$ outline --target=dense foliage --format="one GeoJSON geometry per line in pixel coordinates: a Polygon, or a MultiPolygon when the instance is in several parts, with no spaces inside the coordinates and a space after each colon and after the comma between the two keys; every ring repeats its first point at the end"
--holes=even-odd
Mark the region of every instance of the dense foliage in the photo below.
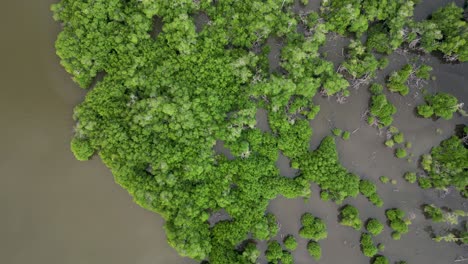
{"type": "Polygon", "coordinates": [[[317,241],[326,238],[328,234],[327,231],[326,226],[324,221],[320,219],[315,217],[311,214],[310,213],[306,213],[302,215],[301,220],[302,227],[299,231],[299,235],[304,238],[308,239],[312,239],[317,241]]]}
{"type": "Polygon", "coordinates": [[[406,150],[402,148],[399,148],[395,150],[395,156],[398,158],[404,158],[408,155],[407,154],[406,150]]]}
{"type": "Polygon", "coordinates": [[[361,180],[360,182],[359,189],[362,195],[363,195],[369,199],[372,203],[378,207],[384,206],[383,205],[383,201],[379,196],[377,193],[377,188],[375,184],[369,180],[361,180]]]}
{"type": "Polygon", "coordinates": [[[404,174],[404,178],[407,182],[411,183],[415,183],[417,181],[417,177],[416,173],[412,172],[407,172],[404,174]]]}
{"type": "Polygon", "coordinates": [[[321,259],[322,251],[319,243],[315,241],[309,241],[307,245],[307,250],[312,257],[317,261],[321,259]]]}
{"type": "Polygon", "coordinates": [[[369,111],[368,124],[376,126],[380,128],[388,126],[392,124],[393,120],[393,115],[397,112],[396,108],[393,104],[389,102],[386,96],[383,92],[383,87],[379,84],[375,83],[371,85],[370,90],[372,94],[371,99],[370,107],[369,111]]]}
{"type": "Polygon", "coordinates": [[[356,230],[360,230],[362,226],[362,222],[359,217],[359,213],[358,209],[350,205],[346,205],[341,209],[339,217],[340,219],[340,224],[354,228],[356,230]]]}
{"type": "MultiPolygon", "coordinates": [[[[132,195],[136,203],[163,216],[169,244],[183,256],[212,263],[241,264],[256,263],[260,254],[253,240],[271,240],[279,231],[275,215],[266,212],[269,201],[280,195],[287,198],[309,197],[311,181],[321,188],[320,198],[338,203],[361,193],[377,206],[383,205],[373,183],[347,171],[340,163],[334,137],[326,136],[315,151],[309,151],[309,140],[312,134],[309,122],[321,109],[312,102],[318,92],[325,96],[349,96],[348,86],[369,82],[378,70],[386,67],[388,60],[372,52],[390,53],[405,43],[428,52],[441,51],[451,60],[468,61],[467,26],[459,8],[452,4],[435,12],[430,19],[419,22],[410,21],[416,1],[334,0],[323,1],[320,14],[313,12],[298,16],[293,11],[294,0],[211,1],[103,0],[84,1],[63,0],[52,6],[54,18],[62,23],[63,29],[56,42],[57,53],[64,68],[81,88],[90,88],[83,102],[75,108],[74,117],[76,123],[71,149],[78,160],[88,160],[96,153],[110,169],[116,181],[132,195]],[[325,60],[320,51],[329,32],[360,36],[367,33],[366,43],[353,39],[346,50],[346,58],[337,71],[333,62],[325,60]],[[279,55],[279,69],[270,69],[267,39],[277,36],[284,43],[279,55]],[[299,173],[291,178],[282,176],[275,164],[280,152],[284,154],[299,173]],[[270,132],[263,132],[256,125],[255,115],[259,108],[267,110],[270,132]],[[233,156],[230,160],[213,149],[217,142],[223,142],[233,156]],[[194,22],[197,14],[206,14],[208,22],[201,26],[194,22]],[[161,32],[154,33],[154,18],[161,18],[161,32]],[[217,220],[217,214],[226,214],[226,220],[217,220]],[[300,23],[306,32],[298,30],[300,23]]],[[[466,192],[467,180],[467,151],[458,139],[450,139],[434,149],[422,160],[429,177],[418,179],[421,185],[442,188],[452,185],[466,192]]],[[[391,125],[396,109],[384,95],[382,86],[375,84],[370,88],[372,93],[368,122],[381,128],[391,125]]],[[[458,100],[446,94],[441,93],[426,97],[427,104],[418,107],[418,113],[425,117],[435,116],[449,119],[459,108],[458,100]]],[[[417,69],[408,64],[399,71],[392,73],[387,82],[388,90],[405,95],[409,92],[408,79],[414,74],[421,79],[429,79],[430,66],[422,66],[417,69]]],[[[320,240],[327,236],[326,226],[321,219],[305,214],[301,219],[302,227],[299,234],[308,239],[320,240]]],[[[293,263],[293,257],[276,241],[269,241],[266,256],[269,262],[293,263]]],[[[362,225],[357,208],[347,205],[340,211],[341,224],[360,229],[362,225]]],[[[398,212],[387,212],[391,225],[397,235],[405,232],[398,212]]],[[[315,259],[320,259],[321,249],[317,242],[311,240],[306,248],[315,259]]],[[[285,249],[293,250],[298,246],[293,236],[288,236],[284,241],[285,249]]],[[[347,141],[352,133],[336,129],[333,133],[347,141]]],[[[374,235],[380,232],[378,224],[369,222],[367,228],[374,235]]],[[[373,263],[389,263],[384,257],[377,256],[373,263]]],[[[406,157],[405,149],[397,149],[396,156],[406,157]]],[[[390,144],[404,142],[397,134],[390,144]]],[[[371,248],[366,255],[376,255],[371,248]]]]}
{"type": "Polygon", "coordinates": [[[426,103],[418,106],[417,108],[418,114],[426,118],[430,118],[434,115],[442,118],[448,120],[452,119],[454,113],[458,111],[461,106],[458,102],[457,98],[450,94],[441,92],[433,95],[429,95],[425,97],[426,103]]]}
{"type": "Polygon", "coordinates": [[[414,23],[411,27],[411,33],[408,37],[408,42],[410,42],[410,46],[427,52],[438,51],[444,53],[444,58],[448,61],[468,61],[468,24],[463,15],[464,11],[463,8],[456,6],[454,2],[440,8],[430,16],[430,19],[414,23]]]}
{"type": "Polygon", "coordinates": [[[389,260],[385,257],[380,255],[376,257],[375,257],[373,261],[372,260],[372,264],[389,264],[389,260]]]}
{"type": "Polygon", "coordinates": [[[266,259],[271,263],[275,263],[283,257],[283,251],[280,244],[277,241],[273,240],[268,243],[268,245],[267,249],[265,253],[266,259]]]}
{"type": "Polygon", "coordinates": [[[383,230],[384,227],[382,223],[381,223],[376,219],[369,219],[366,224],[366,230],[374,236],[376,236],[380,234],[383,230]]]}
{"type": "Polygon", "coordinates": [[[361,249],[364,255],[368,257],[372,257],[376,255],[378,252],[378,248],[375,246],[371,235],[364,233],[362,233],[360,241],[361,249]]]}
{"type": "Polygon", "coordinates": [[[409,227],[408,227],[411,223],[411,221],[407,219],[404,219],[405,215],[405,212],[400,209],[389,209],[385,213],[389,222],[389,226],[393,229],[392,238],[396,240],[400,239],[401,235],[406,233],[409,231],[409,227]]]}
{"type": "Polygon", "coordinates": [[[283,241],[284,246],[287,250],[294,251],[297,247],[298,244],[294,236],[292,235],[287,235],[283,241]]]}
{"type": "Polygon", "coordinates": [[[419,179],[421,185],[421,179],[423,179],[423,185],[440,189],[448,188],[450,186],[456,187],[464,196],[468,196],[468,150],[464,145],[462,140],[455,136],[449,137],[449,139],[442,141],[440,145],[432,148],[431,153],[423,156],[422,162],[422,166],[429,177],[419,179]]]}
{"type": "Polygon", "coordinates": [[[409,64],[408,64],[398,71],[393,72],[389,77],[388,80],[387,85],[388,89],[392,92],[397,92],[404,96],[408,94],[410,90],[407,83],[410,77],[414,72],[413,66],[409,64]]]}
{"type": "MultiPolygon", "coordinates": [[[[440,208],[432,204],[428,206],[426,203],[423,208],[425,216],[433,222],[443,222],[451,226],[455,226],[459,225],[460,218],[468,217],[468,212],[460,210],[454,210],[447,208],[440,208]]],[[[448,229],[444,234],[433,234],[433,240],[437,242],[441,242],[442,241],[460,244],[468,244],[468,222],[465,220],[461,227],[462,228],[452,228],[448,229]]]]}

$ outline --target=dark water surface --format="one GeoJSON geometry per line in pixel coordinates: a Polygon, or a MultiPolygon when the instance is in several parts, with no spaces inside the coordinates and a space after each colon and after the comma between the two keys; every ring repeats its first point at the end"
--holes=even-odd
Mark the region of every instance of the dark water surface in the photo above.
{"type": "MultiPolygon", "coordinates": [[[[77,87],[60,66],[54,50],[54,41],[61,27],[52,20],[49,7],[53,0],[19,0],[3,2],[0,19],[1,38],[0,45],[1,56],[0,71],[2,84],[0,100],[1,141],[0,170],[0,263],[17,264],[79,264],[83,263],[150,264],[194,263],[180,257],[166,242],[161,217],[138,207],[124,190],[114,183],[112,176],[97,157],[89,162],[77,162],[69,150],[69,142],[73,132],[72,108],[83,99],[85,92],[77,87]]],[[[405,98],[393,94],[388,97],[398,108],[394,123],[412,143],[413,163],[393,158],[393,151],[383,146],[384,137],[378,135],[377,130],[368,126],[360,118],[367,107],[369,95],[364,87],[357,91],[353,90],[349,102],[344,105],[337,104],[334,99],[316,98],[322,109],[316,119],[311,122],[313,133],[311,148],[315,148],[334,126],[354,132],[349,141],[337,140],[340,158],[344,166],[362,177],[375,180],[383,174],[399,181],[397,185],[377,185],[385,203],[383,209],[376,209],[362,197],[347,201],[360,209],[362,219],[375,217],[383,221],[385,208],[398,207],[415,215],[409,234],[404,235],[400,241],[392,241],[388,227],[376,240],[387,245],[384,254],[393,261],[404,259],[414,264],[449,264],[458,256],[468,257],[468,248],[446,243],[434,243],[423,229],[430,223],[423,218],[419,206],[423,203],[433,203],[458,209],[468,210],[456,191],[441,200],[437,191],[424,191],[403,181],[401,175],[408,170],[417,169],[417,157],[453,133],[454,125],[468,122],[459,116],[451,121],[435,121],[418,118],[413,115],[413,108],[422,101],[422,97],[411,94],[405,98]],[[437,128],[442,129],[442,134],[435,133],[437,128]]],[[[323,250],[322,263],[368,263],[368,259],[359,252],[359,233],[337,224],[337,205],[319,200],[318,189],[314,184],[312,197],[305,204],[303,199],[287,200],[280,197],[272,201],[269,209],[277,215],[281,225],[279,239],[282,235],[298,233],[300,216],[305,210],[327,220],[330,237],[322,242],[323,250]]],[[[462,101],[468,102],[468,64],[449,65],[440,63],[436,58],[427,55],[428,63],[434,66],[437,80],[429,84],[429,91],[446,91],[455,95],[462,101]]],[[[422,19],[448,0],[428,0],[416,9],[416,19],[422,19]]],[[[300,247],[294,254],[297,263],[315,263],[306,255],[305,240],[299,239],[300,247]]],[[[392,63],[384,74],[399,68],[407,58],[394,54],[390,59],[392,63]]],[[[330,59],[339,60],[340,50],[338,42],[328,45],[330,59]]],[[[277,162],[285,177],[296,172],[290,169],[286,157],[277,162]]],[[[258,115],[260,128],[267,130],[266,114],[260,111],[258,115]]],[[[311,3],[308,8],[316,8],[319,4],[311,3]]]]}

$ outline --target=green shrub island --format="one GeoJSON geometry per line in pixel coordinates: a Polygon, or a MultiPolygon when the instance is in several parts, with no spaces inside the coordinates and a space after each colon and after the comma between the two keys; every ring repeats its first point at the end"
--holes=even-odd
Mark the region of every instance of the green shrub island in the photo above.
{"type": "Polygon", "coordinates": [[[320,240],[327,238],[328,232],[327,234],[327,229],[324,221],[320,219],[315,217],[311,214],[310,213],[306,213],[302,215],[301,220],[302,227],[299,231],[299,235],[304,238],[308,239],[312,239],[317,241],[320,240]]]}
{"type": "Polygon", "coordinates": [[[307,250],[310,255],[311,256],[317,261],[321,259],[322,251],[319,243],[315,241],[309,241],[307,245],[307,250]]]}
{"type": "Polygon", "coordinates": [[[343,140],[349,140],[351,135],[352,134],[348,131],[344,131],[342,137],[343,140]]]}
{"type": "Polygon", "coordinates": [[[442,118],[446,120],[452,119],[454,113],[461,110],[463,104],[459,104],[457,98],[452,95],[445,93],[441,92],[433,95],[429,95],[425,97],[426,103],[418,106],[417,109],[418,114],[425,118],[429,118],[433,116],[442,118]]]}
{"type": "Polygon", "coordinates": [[[350,205],[346,205],[341,209],[339,217],[340,219],[340,224],[354,228],[356,230],[360,230],[362,226],[362,222],[359,217],[359,213],[358,209],[350,205]]]}
{"type": "Polygon", "coordinates": [[[294,264],[294,259],[291,253],[287,251],[283,251],[283,254],[281,258],[281,263],[284,264],[294,264]]]}
{"type": "Polygon", "coordinates": [[[401,159],[407,157],[407,152],[406,150],[402,148],[399,148],[395,150],[395,155],[396,157],[401,159]]]}
{"type": "Polygon", "coordinates": [[[373,259],[372,264],[389,264],[389,260],[386,257],[379,255],[377,256],[373,259]]]}
{"type": "Polygon", "coordinates": [[[371,234],[374,236],[376,236],[380,234],[383,231],[384,225],[381,223],[376,219],[369,219],[366,224],[366,230],[371,234]]]}
{"type": "Polygon", "coordinates": [[[417,181],[417,177],[416,173],[412,172],[407,172],[404,174],[404,178],[407,182],[411,183],[415,183],[417,181]]]}
{"type": "MultiPolygon", "coordinates": [[[[168,243],[182,256],[215,264],[256,263],[260,254],[255,241],[269,241],[265,257],[272,263],[294,263],[292,255],[271,239],[277,235],[279,229],[275,215],[266,212],[270,201],[280,195],[286,198],[310,197],[310,183],[318,184],[322,200],[340,203],[361,193],[377,206],[383,205],[372,183],[363,181],[340,164],[334,136],[326,136],[315,151],[308,150],[312,131],[309,122],[320,112],[320,106],[313,103],[314,95],[335,96],[342,100],[350,95],[348,88],[370,83],[377,71],[387,67],[388,59],[373,52],[390,54],[404,45],[419,51],[443,53],[446,60],[451,62],[468,61],[468,31],[462,8],[450,4],[438,10],[428,19],[416,23],[412,18],[416,0],[375,1],[371,0],[322,0],[320,12],[296,15],[293,0],[271,1],[254,0],[250,1],[221,0],[217,1],[97,0],[90,1],[62,0],[52,6],[53,16],[63,26],[56,42],[56,50],[62,65],[80,87],[88,90],[85,98],[74,110],[73,118],[76,122],[70,148],[78,160],[89,160],[96,154],[111,171],[116,182],[128,191],[139,206],[162,215],[168,243]],[[331,32],[354,38],[346,50],[346,57],[339,69],[320,52],[331,32]],[[268,38],[279,38],[282,42],[278,69],[270,69],[268,38]],[[280,152],[287,157],[298,174],[291,178],[282,176],[275,164],[280,152]],[[263,132],[256,126],[257,109],[266,109],[271,132],[263,132]],[[213,148],[220,141],[233,155],[232,159],[216,152],[213,148]],[[194,21],[199,14],[205,14],[208,22],[200,26],[194,21]],[[228,215],[226,220],[214,221],[212,217],[221,211],[228,215]],[[366,34],[366,42],[355,40],[366,34]]],[[[418,178],[421,187],[445,188],[452,185],[467,195],[467,150],[459,138],[454,137],[443,142],[422,160],[427,176],[418,178]]],[[[396,108],[387,99],[381,86],[374,84],[371,88],[372,95],[368,119],[369,124],[382,128],[392,124],[396,108]]],[[[426,104],[417,108],[421,116],[449,119],[462,108],[457,99],[445,93],[426,96],[426,104]]],[[[409,64],[390,75],[386,84],[389,90],[404,95],[409,92],[408,82],[414,77],[429,80],[431,68],[426,65],[415,67],[409,64]]],[[[327,230],[323,221],[310,215],[303,216],[300,236],[316,240],[326,238],[327,230]]],[[[341,223],[359,230],[362,225],[357,209],[347,204],[341,211],[341,223]]],[[[320,244],[311,240],[306,248],[317,261],[321,255],[320,244]]],[[[388,218],[397,235],[405,233],[399,217],[388,218]]],[[[298,247],[294,237],[287,237],[283,242],[288,251],[298,247]]],[[[352,133],[336,129],[333,133],[347,141],[352,133]]],[[[385,257],[377,256],[372,263],[388,263],[385,257]]],[[[405,149],[397,149],[396,156],[406,157],[405,149]]],[[[400,142],[396,135],[391,144],[400,142]]]]}
{"type": "Polygon", "coordinates": [[[266,258],[269,262],[273,262],[275,263],[283,257],[283,251],[280,244],[276,241],[275,240],[273,241],[268,242],[268,246],[266,251],[265,254],[266,258]]]}
{"type": "Polygon", "coordinates": [[[409,78],[414,72],[412,65],[408,64],[401,69],[401,70],[394,72],[389,76],[387,84],[389,91],[393,92],[397,92],[404,96],[408,94],[410,90],[407,83],[409,78]]]}
{"type": "Polygon", "coordinates": [[[389,209],[385,213],[389,222],[389,226],[393,229],[392,238],[398,241],[401,237],[401,235],[406,233],[410,230],[408,226],[412,223],[409,219],[404,219],[405,215],[405,212],[400,209],[389,209]]]}
{"type": "Polygon", "coordinates": [[[378,207],[382,207],[383,205],[383,200],[378,196],[377,192],[377,188],[375,184],[369,180],[361,180],[360,183],[359,187],[360,193],[369,199],[372,203],[378,207]]]}
{"type": "Polygon", "coordinates": [[[381,128],[391,125],[393,121],[393,116],[397,111],[395,106],[388,101],[386,95],[382,91],[382,86],[375,83],[371,85],[370,90],[372,94],[369,112],[369,116],[367,120],[368,124],[374,126],[381,128]]]}
{"type": "Polygon", "coordinates": [[[294,236],[292,235],[287,235],[283,241],[284,247],[288,250],[292,251],[296,250],[298,244],[294,236]]]}
{"type": "Polygon", "coordinates": [[[398,144],[400,144],[404,142],[404,134],[402,133],[397,133],[399,134],[395,134],[393,137],[393,141],[398,144]]]}
{"type": "Polygon", "coordinates": [[[439,189],[444,189],[453,186],[462,193],[463,196],[468,197],[468,150],[464,145],[463,140],[455,136],[453,136],[448,139],[441,142],[440,146],[433,147],[430,154],[423,155],[421,165],[426,172],[428,177],[423,178],[419,178],[419,183],[422,188],[429,188],[433,187],[439,189]]]}
{"type": "Polygon", "coordinates": [[[390,180],[387,176],[381,176],[380,178],[379,176],[379,180],[384,184],[386,184],[391,181],[390,180]]]}
{"type": "Polygon", "coordinates": [[[336,128],[332,130],[333,134],[338,137],[341,137],[343,132],[341,129],[337,128],[336,128]]]}
{"type": "Polygon", "coordinates": [[[360,242],[361,246],[361,249],[364,255],[368,257],[373,257],[378,253],[378,249],[374,244],[372,237],[372,236],[366,233],[363,233],[361,236],[360,242]]]}

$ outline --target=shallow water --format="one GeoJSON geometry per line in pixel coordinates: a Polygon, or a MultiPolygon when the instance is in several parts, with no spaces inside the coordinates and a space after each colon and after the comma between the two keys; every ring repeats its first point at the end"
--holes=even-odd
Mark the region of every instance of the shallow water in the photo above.
{"type": "MultiPolygon", "coordinates": [[[[0,110],[2,149],[0,159],[0,263],[18,264],[31,263],[48,263],[73,264],[77,263],[150,264],[195,263],[180,256],[166,243],[162,218],[135,205],[127,192],[114,183],[112,176],[97,157],[89,162],[77,162],[69,150],[69,141],[72,135],[72,108],[83,99],[86,92],[75,86],[59,64],[54,49],[54,42],[60,26],[52,20],[49,6],[54,0],[38,1],[18,0],[4,2],[0,18],[2,62],[1,67],[2,86],[0,100],[0,110]]],[[[422,229],[428,224],[418,208],[422,202],[468,210],[455,192],[440,200],[436,191],[424,191],[403,181],[400,176],[407,170],[417,169],[416,159],[411,163],[393,158],[393,152],[383,146],[384,138],[360,119],[367,107],[369,95],[364,88],[353,92],[348,104],[339,105],[333,99],[315,98],[323,109],[311,124],[313,131],[311,149],[315,148],[334,126],[351,131],[359,128],[347,142],[338,139],[338,148],[342,164],[351,171],[363,177],[376,180],[382,174],[398,180],[397,186],[378,184],[379,192],[386,202],[384,208],[399,207],[416,215],[409,233],[403,236],[401,241],[392,241],[388,227],[378,240],[386,245],[385,255],[393,260],[406,259],[411,263],[451,264],[458,255],[468,256],[467,249],[452,244],[432,242],[422,229]]],[[[301,199],[288,200],[281,198],[273,200],[269,208],[278,216],[282,227],[280,234],[298,234],[300,216],[305,210],[327,220],[330,237],[322,242],[323,250],[322,263],[368,263],[368,259],[359,252],[359,233],[336,224],[338,205],[322,202],[318,198],[318,189],[314,184],[312,198],[306,203],[301,199]]],[[[404,98],[391,94],[389,99],[398,106],[395,124],[413,144],[412,153],[417,157],[453,133],[455,124],[467,123],[467,119],[457,118],[449,122],[441,120],[435,122],[415,117],[412,113],[414,106],[422,100],[420,95],[414,102],[411,95],[404,98]],[[440,127],[443,132],[440,136],[434,131],[440,127]]],[[[436,58],[428,56],[430,64],[434,66],[437,80],[430,83],[430,89],[447,91],[468,102],[467,86],[468,64],[451,65],[441,64],[436,58]]],[[[363,219],[372,216],[384,221],[383,209],[375,209],[363,197],[348,201],[359,208],[363,219]]],[[[447,0],[431,0],[418,7],[416,17],[420,20],[447,0]]],[[[305,240],[299,240],[300,246],[294,254],[297,263],[312,263],[305,250],[305,240]]],[[[340,59],[339,42],[332,42],[328,56],[335,61],[340,59]]],[[[295,172],[289,169],[287,160],[281,159],[278,163],[283,176],[292,176],[295,172]]],[[[396,55],[391,58],[392,64],[385,73],[398,68],[405,61],[403,57],[396,55]]],[[[258,112],[260,129],[267,131],[266,113],[258,112]]],[[[318,7],[315,1],[308,8],[318,7]]]]}

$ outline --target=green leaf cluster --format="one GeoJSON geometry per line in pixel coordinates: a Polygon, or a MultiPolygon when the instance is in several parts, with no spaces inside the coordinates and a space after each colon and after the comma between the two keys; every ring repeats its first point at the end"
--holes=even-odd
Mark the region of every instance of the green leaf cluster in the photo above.
{"type": "Polygon", "coordinates": [[[389,77],[387,82],[387,86],[390,92],[397,92],[404,96],[408,94],[409,92],[409,88],[407,84],[407,82],[410,76],[413,72],[414,70],[412,65],[408,64],[406,64],[403,68],[398,71],[393,72],[389,77]]]}
{"type": "Polygon", "coordinates": [[[284,246],[287,250],[294,251],[297,247],[298,244],[294,236],[292,235],[287,235],[283,241],[284,246]]]}
{"type": "Polygon", "coordinates": [[[408,226],[412,223],[408,220],[404,220],[405,214],[405,212],[400,209],[390,209],[385,212],[388,221],[390,226],[393,230],[392,236],[395,240],[399,240],[402,234],[408,233],[409,229],[408,226]]]}
{"type": "Polygon", "coordinates": [[[386,257],[379,255],[377,256],[373,259],[372,264],[389,264],[389,260],[386,257]]]}
{"type": "Polygon", "coordinates": [[[411,183],[415,183],[417,181],[417,177],[416,173],[412,172],[407,172],[404,174],[404,178],[407,182],[411,183]]]}
{"type": "Polygon", "coordinates": [[[377,219],[371,218],[373,219],[369,219],[366,224],[366,230],[374,236],[376,236],[380,234],[383,230],[384,227],[382,223],[380,223],[377,219]]]}
{"type": "Polygon", "coordinates": [[[413,23],[411,27],[412,33],[409,39],[409,42],[415,42],[419,48],[427,52],[438,51],[442,52],[448,61],[468,61],[468,46],[466,45],[468,42],[468,23],[464,18],[464,9],[452,2],[434,12],[430,17],[430,19],[419,22],[413,23]]]}
{"type": "Polygon", "coordinates": [[[311,256],[317,261],[319,261],[321,259],[322,251],[319,243],[314,241],[309,241],[307,245],[307,250],[310,255],[311,256]]]}
{"type": "Polygon", "coordinates": [[[393,122],[393,116],[397,110],[393,104],[389,102],[386,96],[382,91],[383,87],[379,84],[375,83],[371,85],[370,90],[372,94],[371,99],[369,115],[368,119],[368,123],[371,125],[377,124],[378,127],[381,128],[391,125],[393,122]]]}
{"type": "Polygon", "coordinates": [[[372,236],[366,233],[362,233],[360,241],[361,249],[364,255],[368,257],[373,257],[378,253],[378,249],[374,244],[372,237],[372,236]]]}
{"type": "Polygon", "coordinates": [[[321,189],[321,197],[325,200],[332,200],[339,203],[348,197],[356,197],[359,192],[359,177],[349,172],[339,164],[335,140],[331,135],[323,139],[318,149],[313,152],[302,157],[299,162],[299,166],[302,171],[302,176],[306,179],[316,183],[321,189]]]}
{"type": "Polygon", "coordinates": [[[468,166],[468,150],[464,145],[461,139],[455,136],[449,137],[449,139],[442,141],[440,145],[432,148],[431,153],[423,156],[422,161],[422,165],[429,177],[423,178],[419,178],[420,183],[423,182],[425,187],[432,187],[440,189],[444,189],[450,186],[454,186],[466,196],[468,184],[468,174],[467,170],[468,166]]]}
{"type": "Polygon", "coordinates": [[[341,209],[339,217],[340,219],[340,224],[354,228],[356,230],[360,230],[362,226],[362,222],[359,217],[359,213],[358,209],[353,206],[349,205],[346,205],[341,209]]]}
{"type": "Polygon", "coordinates": [[[450,94],[441,92],[433,95],[429,95],[425,97],[426,103],[418,106],[417,108],[418,114],[425,118],[429,118],[433,116],[440,117],[446,120],[452,119],[454,113],[458,111],[459,107],[457,98],[450,94]]]}

